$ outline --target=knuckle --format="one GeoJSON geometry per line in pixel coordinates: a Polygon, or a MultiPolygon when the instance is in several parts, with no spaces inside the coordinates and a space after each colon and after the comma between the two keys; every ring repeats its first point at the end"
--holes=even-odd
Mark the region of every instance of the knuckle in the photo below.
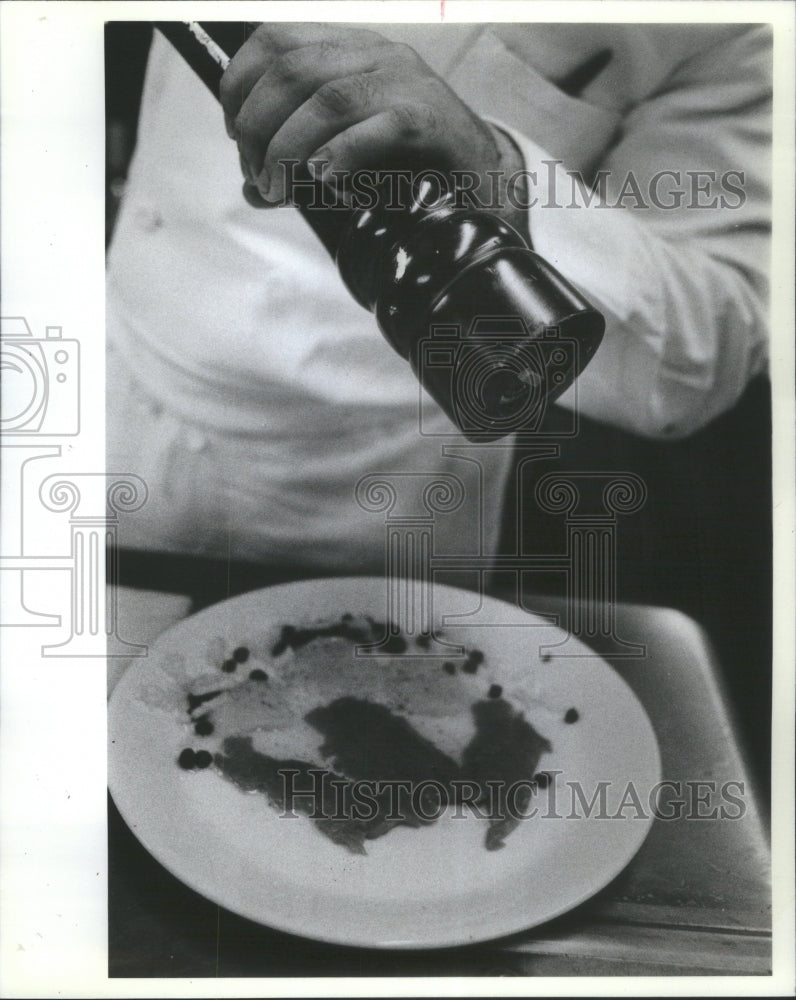
{"type": "Polygon", "coordinates": [[[289,50],[280,54],[274,61],[274,70],[279,79],[284,82],[291,83],[299,80],[306,74],[306,58],[303,50],[299,48],[289,50]]]}
{"type": "Polygon", "coordinates": [[[272,45],[272,36],[274,33],[275,26],[268,22],[262,22],[255,30],[250,37],[250,40],[258,44],[263,47],[271,49],[272,45]]]}
{"type": "Polygon", "coordinates": [[[391,116],[394,129],[400,137],[408,141],[412,140],[436,131],[439,126],[438,117],[434,109],[427,105],[419,104],[417,105],[400,105],[391,109],[391,116]]]}
{"type": "Polygon", "coordinates": [[[345,116],[364,106],[369,105],[372,89],[367,77],[363,75],[356,75],[337,80],[333,80],[324,84],[316,91],[315,100],[322,110],[337,116],[345,116]]]}
{"type": "Polygon", "coordinates": [[[295,84],[313,80],[318,73],[319,67],[334,65],[340,57],[340,45],[336,39],[322,39],[309,45],[293,48],[279,53],[273,61],[274,71],[279,79],[284,83],[295,84]]]}
{"type": "Polygon", "coordinates": [[[308,53],[317,65],[321,65],[336,59],[340,57],[341,46],[337,39],[321,39],[308,48],[308,53]]]}
{"type": "Polygon", "coordinates": [[[371,29],[363,28],[357,28],[349,33],[348,37],[350,42],[362,45],[380,47],[391,44],[381,33],[371,29]]]}
{"type": "Polygon", "coordinates": [[[402,42],[390,42],[388,45],[390,59],[398,63],[415,63],[419,61],[419,57],[415,49],[409,44],[402,42]]]}

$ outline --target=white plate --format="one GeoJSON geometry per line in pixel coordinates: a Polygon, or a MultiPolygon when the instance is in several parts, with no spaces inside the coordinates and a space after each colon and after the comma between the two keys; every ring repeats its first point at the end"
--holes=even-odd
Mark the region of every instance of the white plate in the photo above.
{"type": "MultiPolygon", "coordinates": [[[[424,659],[419,668],[428,672],[432,691],[452,691],[451,685],[483,685],[499,684],[553,748],[539,762],[539,769],[556,774],[555,784],[533,796],[538,815],[521,821],[498,852],[484,849],[485,819],[465,809],[420,829],[401,827],[367,844],[367,855],[355,855],[326,839],[306,817],[286,819],[259,794],[245,794],[213,770],[184,771],[175,764],[182,747],[201,745],[184,715],[153,706],[164,693],[184,698],[186,679],[214,669],[236,646],[248,645],[253,655],[245,670],[258,665],[278,679],[280,660],[270,658],[271,642],[282,624],[337,618],[347,612],[384,620],[386,583],[382,579],[348,578],[300,582],[255,592],[218,604],[177,624],[159,639],[146,660],[134,661],[116,687],[109,706],[109,785],[118,809],[142,844],[173,874],[204,896],[249,919],[292,933],[341,944],[398,948],[423,948],[456,945],[494,938],[535,926],[574,907],[601,889],[627,865],[643,842],[652,820],[649,798],[661,774],[656,738],[641,704],[613,669],[598,657],[542,657],[539,646],[561,640],[562,633],[539,618],[507,604],[448,587],[434,587],[433,616],[446,641],[482,649],[486,658],[476,675],[446,674],[439,658],[424,659]],[[577,708],[577,723],[563,722],[568,708],[577,708]]],[[[342,684],[338,695],[357,695],[342,684]]]]}

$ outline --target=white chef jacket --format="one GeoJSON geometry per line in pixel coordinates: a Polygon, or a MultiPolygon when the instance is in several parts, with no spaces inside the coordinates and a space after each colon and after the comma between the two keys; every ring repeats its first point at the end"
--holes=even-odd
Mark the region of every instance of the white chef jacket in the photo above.
{"type": "MultiPolygon", "coordinates": [[[[236,146],[227,138],[218,104],[156,31],[147,73],[137,148],[108,261],[108,468],[141,473],[150,487],[150,502],[125,528],[124,544],[350,570],[373,568],[382,561],[387,512],[366,511],[355,498],[356,484],[369,473],[391,474],[401,487],[401,513],[429,517],[421,497],[428,478],[439,472],[458,481],[464,500],[454,511],[434,514],[437,552],[487,554],[494,549],[510,450],[506,443],[470,449],[423,394],[408,367],[381,338],[372,316],[353,303],[321,243],[291,208],[256,211],[243,202],[236,146]]],[[[411,44],[475,110],[508,132],[522,153],[536,202],[527,213],[533,245],[607,316],[606,339],[577,386],[560,401],[598,419],[652,437],[687,435],[733,404],[750,378],[765,366],[770,164],[771,39],[766,27],[729,25],[383,25],[376,30],[411,44]],[[654,176],[664,170],[677,172],[657,192],[689,186],[688,171],[713,171],[715,180],[696,202],[711,203],[727,171],[742,171],[741,192],[724,207],[658,208],[648,202],[654,176]],[[593,53],[608,46],[610,64],[578,97],[567,96],[554,84],[593,53]],[[604,199],[573,197],[572,170],[589,181],[605,170],[604,199]],[[646,206],[631,197],[614,206],[630,172],[646,206]]]]}

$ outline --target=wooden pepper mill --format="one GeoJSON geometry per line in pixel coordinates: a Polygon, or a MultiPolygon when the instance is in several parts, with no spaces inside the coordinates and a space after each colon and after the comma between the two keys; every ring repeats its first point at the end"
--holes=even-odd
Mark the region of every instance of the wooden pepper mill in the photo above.
{"type": "MultiPolygon", "coordinates": [[[[296,166],[290,188],[293,203],[335,259],[341,277],[356,301],[373,313],[385,338],[410,365],[423,386],[470,441],[492,441],[516,431],[535,431],[547,407],[573,383],[597,350],[605,329],[604,317],[565,278],[529,247],[523,236],[501,218],[482,210],[462,206],[454,191],[434,192],[429,181],[420,180],[400,207],[384,198],[371,207],[360,208],[318,197],[318,185],[304,165],[296,166]]],[[[156,22],[157,26],[218,98],[221,78],[230,58],[257,25],[247,23],[156,22]]]]}

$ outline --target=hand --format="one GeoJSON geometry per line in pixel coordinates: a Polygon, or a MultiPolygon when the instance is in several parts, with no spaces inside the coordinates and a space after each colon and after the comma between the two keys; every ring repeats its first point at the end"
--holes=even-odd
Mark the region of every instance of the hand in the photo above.
{"type": "Polygon", "coordinates": [[[384,169],[410,165],[415,169],[433,168],[448,173],[455,170],[472,171],[485,178],[488,170],[513,169],[522,168],[521,157],[508,138],[478,117],[410,47],[388,41],[376,32],[331,24],[262,24],[234,57],[221,82],[221,97],[228,134],[237,141],[245,180],[244,192],[251,202],[280,203],[287,197],[281,161],[290,160],[320,167],[325,181],[338,172],[350,173],[359,169],[384,169]]]}

